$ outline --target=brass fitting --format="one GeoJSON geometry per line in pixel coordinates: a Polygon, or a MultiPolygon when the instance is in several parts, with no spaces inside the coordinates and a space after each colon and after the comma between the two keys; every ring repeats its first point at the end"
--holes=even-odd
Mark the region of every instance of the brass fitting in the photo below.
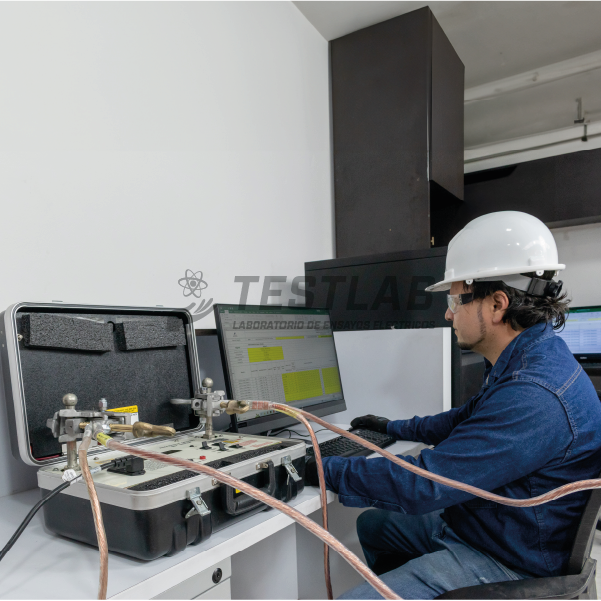
{"type": "MultiPolygon", "coordinates": [[[[133,425],[121,424],[108,424],[111,432],[132,432],[135,438],[162,436],[172,436],[176,434],[176,432],[173,428],[165,426],[158,426],[143,422],[137,421],[133,425]]],[[[80,427],[83,431],[90,422],[80,422],[80,427]]]]}
{"type": "Polygon", "coordinates": [[[110,428],[112,432],[132,432],[135,438],[162,436],[172,436],[176,434],[175,429],[167,426],[160,426],[138,421],[132,425],[120,424],[110,424],[110,428]]]}
{"type": "Polygon", "coordinates": [[[226,410],[226,414],[231,415],[236,414],[240,414],[244,413],[250,409],[250,404],[246,401],[228,400],[230,401],[223,401],[220,403],[220,407],[226,410]]]}

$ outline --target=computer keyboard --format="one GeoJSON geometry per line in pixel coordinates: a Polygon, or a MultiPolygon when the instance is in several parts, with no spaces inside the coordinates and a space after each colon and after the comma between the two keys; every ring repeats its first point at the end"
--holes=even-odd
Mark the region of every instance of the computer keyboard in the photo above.
{"type": "MultiPolygon", "coordinates": [[[[366,448],[357,443],[341,436],[320,443],[319,446],[322,457],[338,456],[345,457],[370,455],[373,451],[366,448]]],[[[360,429],[350,430],[350,432],[372,443],[381,448],[388,447],[394,443],[395,439],[389,435],[358,428],[360,429]]],[[[307,448],[307,457],[314,457],[313,447],[307,448]]]]}
{"type": "Polygon", "coordinates": [[[597,370],[601,369],[601,363],[595,362],[582,362],[581,364],[585,371],[588,369],[591,370],[597,370]]]}

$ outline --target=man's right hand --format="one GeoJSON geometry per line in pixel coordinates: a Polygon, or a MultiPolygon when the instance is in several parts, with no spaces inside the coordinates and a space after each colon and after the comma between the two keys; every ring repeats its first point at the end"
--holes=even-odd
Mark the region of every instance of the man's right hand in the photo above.
{"type": "Polygon", "coordinates": [[[361,428],[378,432],[383,434],[387,434],[387,425],[390,420],[384,417],[380,417],[369,414],[370,415],[363,416],[356,418],[351,421],[351,427],[354,429],[361,428]]]}

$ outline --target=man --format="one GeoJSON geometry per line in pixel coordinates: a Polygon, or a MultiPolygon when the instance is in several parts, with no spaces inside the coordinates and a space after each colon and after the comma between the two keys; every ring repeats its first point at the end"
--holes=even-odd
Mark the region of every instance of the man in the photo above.
{"type": "MultiPolygon", "coordinates": [[[[419,467],[506,497],[521,499],[535,497],[570,482],[598,477],[601,470],[601,405],[591,382],[554,329],[563,325],[568,302],[560,293],[561,283],[551,279],[565,266],[558,263],[556,244],[549,230],[538,219],[520,212],[500,212],[477,218],[456,235],[449,245],[444,280],[427,289],[433,291],[449,290],[446,319],[451,321],[460,347],[484,355],[486,367],[482,389],[463,406],[438,415],[395,421],[368,415],[352,421],[352,425],[386,432],[396,438],[434,445],[434,449],[424,449],[418,458],[404,458],[419,467]]],[[[407,599],[431,599],[451,589],[493,582],[563,574],[588,492],[577,493],[535,508],[514,508],[491,502],[417,476],[384,458],[324,458],[326,484],[346,506],[377,508],[362,513],[358,521],[358,534],[368,565],[398,594],[407,599]]],[[[346,599],[375,599],[381,597],[366,583],[346,593],[346,599]]],[[[308,465],[309,483],[317,483],[315,466],[308,465]]]]}

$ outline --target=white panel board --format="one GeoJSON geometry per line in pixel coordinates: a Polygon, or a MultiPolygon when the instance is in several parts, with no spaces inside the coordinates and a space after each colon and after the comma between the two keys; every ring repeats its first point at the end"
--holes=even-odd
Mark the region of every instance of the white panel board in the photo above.
{"type": "Polygon", "coordinates": [[[328,417],[329,422],[351,423],[352,418],[370,413],[394,419],[406,419],[417,415],[422,416],[436,414],[450,407],[451,385],[451,370],[450,365],[451,343],[450,328],[405,329],[338,332],[334,335],[347,411],[328,417]]]}
{"type": "Polygon", "coordinates": [[[599,275],[601,268],[601,223],[559,228],[552,230],[557,245],[560,262],[566,264],[566,269],[560,272],[558,276],[564,283],[564,289],[572,300],[571,306],[601,305],[601,279],[599,275]]]}
{"type": "MultiPolygon", "coordinates": [[[[327,599],[325,584],[323,562],[323,543],[307,530],[296,524],[296,535],[298,570],[298,599],[327,599]]],[[[366,509],[345,507],[336,501],[328,505],[328,513],[329,531],[364,562],[364,555],[358,539],[356,528],[356,521],[358,517],[366,509]]],[[[363,583],[363,579],[337,552],[330,552],[330,560],[332,585],[335,599],[350,589],[363,583]]],[[[309,515],[318,525],[322,525],[321,509],[309,515]]]]}
{"type": "MultiPolygon", "coordinates": [[[[244,550],[232,556],[231,599],[276,599],[281,600],[298,598],[296,525],[292,524],[244,550]]],[[[307,576],[303,574],[301,578],[307,576]]]]}

